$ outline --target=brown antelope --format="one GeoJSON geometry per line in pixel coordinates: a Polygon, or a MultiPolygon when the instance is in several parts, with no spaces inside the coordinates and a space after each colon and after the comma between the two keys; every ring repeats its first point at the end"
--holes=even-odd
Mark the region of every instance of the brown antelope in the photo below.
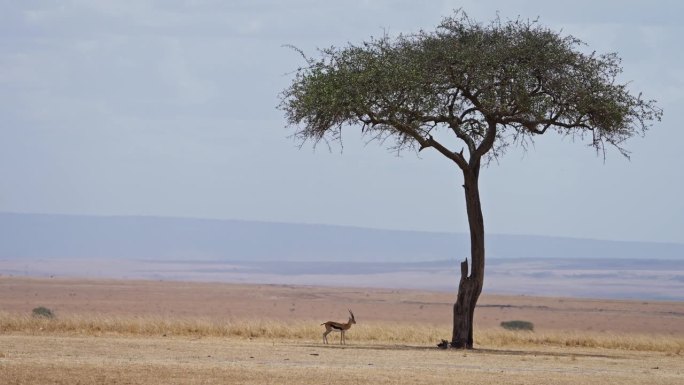
{"type": "Polygon", "coordinates": [[[320,325],[324,325],[326,330],[323,334],[323,338],[324,344],[328,344],[327,335],[332,332],[341,332],[340,344],[346,344],[345,332],[350,329],[352,324],[356,324],[353,312],[348,309],[350,317],[347,323],[340,323],[332,321],[328,321],[320,325]]]}

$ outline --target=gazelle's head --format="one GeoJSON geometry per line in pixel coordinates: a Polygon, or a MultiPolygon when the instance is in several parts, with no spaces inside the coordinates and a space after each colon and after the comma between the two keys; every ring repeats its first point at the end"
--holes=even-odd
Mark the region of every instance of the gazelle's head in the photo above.
{"type": "Polygon", "coordinates": [[[349,319],[352,324],[356,324],[356,323],[353,312],[349,309],[348,310],[350,314],[350,319],[349,319]]]}

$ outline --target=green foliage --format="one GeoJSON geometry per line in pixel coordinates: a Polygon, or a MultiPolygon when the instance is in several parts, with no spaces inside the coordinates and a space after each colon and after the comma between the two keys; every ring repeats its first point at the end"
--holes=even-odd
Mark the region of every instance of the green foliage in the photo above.
{"type": "Polygon", "coordinates": [[[48,308],[41,306],[33,309],[32,312],[33,317],[40,318],[44,318],[51,319],[55,318],[55,316],[52,310],[48,308]]]}
{"type": "Polygon", "coordinates": [[[500,323],[501,327],[508,330],[514,330],[533,331],[534,329],[533,323],[528,321],[514,320],[512,321],[504,321],[500,323]]]}
{"type": "Polygon", "coordinates": [[[280,107],[285,113],[289,124],[296,127],[295,137],[302,141],[339,140],[344,126],[361,125],[364,133],[383,142],[391,138],[396,150],[434,148],[464,168],[484,156],[493,157],[501,155],[510,144],[526,145],[533,137],[549,130],[576,138],[591,137],[590,145],[603,152],[608,143],[627,155],[621,144],[628,138],[645,132],[654,120],[660,120],[662,113],[654,101],[630,94],[626,83],[620,83],[617,78],[622,71],[619,56],[612,54],[583,53],[581,41],[571,36],[562,36],[534,21],[522,20],[502,21],[498,18],[486,26],[475,22],[461,11],[443,20],[435,32],[421,32],[392,38],[386,35],[358,44],[320,50],[320,58],[310,58],[300,51],[307,64],[298,70],[292,83],[281,95],[280,107]],[[454,135],[464,144],[469,156],[447,148],[439,135],[454,135]]]}

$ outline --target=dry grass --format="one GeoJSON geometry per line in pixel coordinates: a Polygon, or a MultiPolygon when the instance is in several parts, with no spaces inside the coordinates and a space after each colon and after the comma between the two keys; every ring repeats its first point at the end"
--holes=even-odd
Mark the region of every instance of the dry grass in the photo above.
{"type": "Polygon", "coordinates": [[[449,324],[433,325],[432,320],[450,320],[453,295],[402,291],[274,286],[147,282],[13,279],[0,280],[0,336],[0,385],[142,384],[151,385],[274,384],[478,384],[511,383],[524,385],[617,384],[684,384],[684,371],[681,364],[684,350],[683,303],[606,301],[517,297],[486,297],[477,318],[476,350],[468,351],[436,349],[435,343],[451,335],[449,324]],[[330,345],[322,345],[320,321],[343,317],[348,303],[361,320],[349,332],[347,346],[339,346],[334,335],[330,345]],[[509,332],[499,327],[501,321],[514,319],[534,321],[535,332],[509,332]],[[44,304],[56,310],[55,319],[31,318],[31,307],[44,304]],[[637,335],[646,330],[654,335],[637,335]]]}
{"type": "Polygon", "coordinates": [[[628,350],[633,351],[661,352],[679,355],[684,354],[684,336],[672,336],[637,334],[600,333],[596,332],[591,333],[574,331],[534,332],[496,330],[487,330],[477,335],[479,345],[500,347],[515,346],[547,346],[628,350]]]}
{"type": "Polygon", "coordinates": [[[604,349],[536,347],[532,348],[520,347],[476,350],[471,352],[438,349],[433,347],[352,342],[346,346],[298,341],[270,341],[266,339],[135,336],[13,335],[0,335],[0,383],[9,385],[134,384],[158,385],[263,384],[299,384],[303,385],[326,384],[451,384],[485,384],[512,383],[524,385],[607,384],[634,385],[646,383],[676,385],[684,383],[684,373],[681,369],[681,357],[655,352],[636,352],[604,349]]]}
{"type": "MultiPolygon", "coordinates": [[[[0,334],[20,334],[35,335],[62,334],[82,336],[150,336],[209,337],[316,342],[321,339],[322,327],[315,322],[299,321],[288,323],[262,319],[250,320],[243,319],[223,321],[208,319],[169,319],[158,317],[122,317],[87,315],[77,315],[48,319],[8,313],[0,313],[0,334]]],[[[662,352],[680,356],[684,351],[684,336],[643,335],[568,331],[539,332],[511,331],[499,329],[476,330],[476,346],[490,348],[521,346],[535,346],[614,349],[637,351],[662,352]]],[[[366,344],[407,344],[431,346],[450,335],[450,327],[419,324],[379,322],[371,322],[354,326],[348,333],[348,340],[366,344]]]]}

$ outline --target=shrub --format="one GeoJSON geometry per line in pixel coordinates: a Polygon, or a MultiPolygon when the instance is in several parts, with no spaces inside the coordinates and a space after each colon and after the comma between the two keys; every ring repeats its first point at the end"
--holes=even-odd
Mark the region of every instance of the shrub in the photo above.
{"type": "Polygon", "coordinates": [[[44,318],[51,319],[55,318],[55,316],[53,312],[48,308],[41,306],[33,309],[32,312],[33,317],[40,318],[44,318]]]}
{"type": "Polygon", "coordinates": [[[500,324],[504,329],[511,330],[518,330],[533,331],[534,327],[532,322],[518,320],[515,320],[511,321],[504,321],[500,324]]]}

